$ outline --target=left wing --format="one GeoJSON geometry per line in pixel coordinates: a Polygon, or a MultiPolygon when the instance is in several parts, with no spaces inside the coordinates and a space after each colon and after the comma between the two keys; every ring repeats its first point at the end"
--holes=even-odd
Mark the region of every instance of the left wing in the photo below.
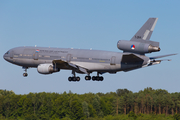
{"type": "Polygon", "coordinates": [[[178,55],[176,54],[170,54],[166,55],[158,56],[153,57],[149,57],[149,59],[155,59],[165,57],[174,55],[178,55]]]}
{"type": "Polygon", "coordinates": [[[77,65],[73,64],[72,63],[61,60],[53,60],[52,62],[55,67],[62,69],[74,69],[76,72],[88,74],[87,69],[77,65]]]}
{"type": "Polygon", "coordinates": [[[153,57],[149,57],[150,61],[151,59],[150,63],[142,67],[145,67],[153,65],[160,64],[162,60],[163,61],[172,61],[169,59],[159,60],[155,60],[155,59],[169,56],[176,55],[178,54],[166,54],[168,55],[157,56],[153,57]]]}
{"type": "MultiPolygon", "coordinates": [[[[176,55],[178,54],[169,54],[167,55],[157,56],[153,57],[149,57],[150,61],[149,59],[149,63],[140,67],[130,69],[126,70],[123,70],[126,72],[137,69],[146,67],[158,64],[162,63],[160,62],[163,61],[172,61],[169,59],[159,60],[155,60],[155,59],[169,56],[176,55]]],[[[134,57],[136,56],[132,54],[128,55],[127,56],[133,60],[136,60],[134,59],[135,57],[137,60],[134,62],[140,61],[140,58],[138,61],[137,57],[138,56],[134,57]]]]}

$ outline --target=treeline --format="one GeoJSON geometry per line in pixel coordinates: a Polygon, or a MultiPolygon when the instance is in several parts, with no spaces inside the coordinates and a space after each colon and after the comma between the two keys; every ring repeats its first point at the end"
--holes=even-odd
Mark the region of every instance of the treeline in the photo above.
{"type": "Polygon", "coordinates": [[[60,119],[64,118],[68,119],[77,120],[81,119],[102,118],[107,118],[111,116],[115,116],[122,115],[131,117],[137,120],[138,116],[147,115],[158,115],[162,114],[165,116],[170,116],[175,117],[178,119],[180,111],[180,93],[168,93],[168,91],[160,89],[155,90],[151,88],[146,88],[136,93],[134,93],[126,89],[119,89],[115,92],[105,93],[107,94],[101,93],[95,93],[75,94],[70,91],[67,93],[65,92],[61,94],[57,93],[44,93],[46,92],[38,93],[31,93],[24,95],[17,95],[12,91],[0,90],[0,119],[21,119],[19,118],[30,120],[35,120],[42,119],[40,120],[60,119]]]}

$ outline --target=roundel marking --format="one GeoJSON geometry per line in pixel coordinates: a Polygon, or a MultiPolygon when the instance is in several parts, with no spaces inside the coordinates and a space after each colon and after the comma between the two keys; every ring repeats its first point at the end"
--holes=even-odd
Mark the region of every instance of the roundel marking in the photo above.
{"type": "Polygon", "coordinates": [[[36,52],[39,52],[39,49],[37,49],[36,52]]]}
{"type": "Polygon", "coordinates": [[[135,49],[135,45],[131,45],[131,49],[135,50],[133,49],[135,49]]]}

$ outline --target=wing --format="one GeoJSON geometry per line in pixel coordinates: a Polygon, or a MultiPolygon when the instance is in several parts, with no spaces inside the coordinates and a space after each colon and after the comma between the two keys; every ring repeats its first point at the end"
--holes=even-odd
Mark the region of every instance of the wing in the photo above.
{"type": "Polygon", "coordinates": [[[158,56],[153,57],[149,57],[149,59],[155,59],[165,57],[174,55],[178,55],[176,54],[170,54],[166,55],[158,56]]]}
{"type": "MultiPolygon", "coordinates": [[[[145,65],[133,68],[125,70],[124,71],[126,72],[137,69],[147,67],[158,64],[162,63],[160,62],[163,61],[171,61],[169,59],[159,60],[155,60],[155,59],[169,56],[176,55],[178,54],[167,54],[169,55],[165,55],[153,57],[149,57],[150,60],[149,63],[148,63],[145,65]]],[[[130,61],[134,61],[136,63],[140,62],[141,64],[142,60],[142,59],[137,56],[133,54],[129,54],[131,55],[123,55],[124,59],[125,62],[126,60],[126,58],[132,60],[130,61]]]]}
{"type": "Polygon", "coordinates": [[[139,30],[131,39],[131,41],[144,40],[149,40],[155,27],[156,23],[158,19],[159,18],[149,18],[146,22],[139,30]]]}
{"type": "Polygon", "coordinates": [[[53,60],[52,62],[55,67],[62,69],[73,69],[77,72],[79,73],[83,73],[88,74],[87,70],[88,72],[88,69],[82,67],[68,62],[61,60],[53,60]]]}

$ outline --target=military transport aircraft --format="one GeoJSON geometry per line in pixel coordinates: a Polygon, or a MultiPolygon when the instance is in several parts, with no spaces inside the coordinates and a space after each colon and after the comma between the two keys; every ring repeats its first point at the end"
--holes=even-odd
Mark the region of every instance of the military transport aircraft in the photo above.
{"type": "Polygon", "coordinates": [[[121,71],[125,71],[125,72],[140,68],[141,68],[158,64],[164,60],[157,60],[155,59],[170,56],[176,54],[162,55],[164,56],[148,57],[144,55],[147,53],[156,52],[160,51],[159,42],[150,41],[150,39],[158,18],[149,18],[146,22],[132,38],[130,41],[124,40],[119,40],[117,44],[118,49],[123,50],[123,53],[97,50],[76,49],[60,48],[36,47],[18,47],[11,49],[4,54],[4,59],[9,62],[21,66],[25,69],[25,73],[22,74],[25,78],[27,75],[27,69],[33,67],[37,68],[37,71],[42,74],[51,74],[55,72],[59,72],[61,69],[72,70],[72,75],[74,76],[68,78],[69,81],[80,81],[80,77],[76,77],[76,73],[88,74],[86,75],[84,80],[103,81],[103,77],[98,75],[105,73],[115,73],[121,71]],[[90,77],[91,72],[97,72],[97,76],[90,77]]]}

